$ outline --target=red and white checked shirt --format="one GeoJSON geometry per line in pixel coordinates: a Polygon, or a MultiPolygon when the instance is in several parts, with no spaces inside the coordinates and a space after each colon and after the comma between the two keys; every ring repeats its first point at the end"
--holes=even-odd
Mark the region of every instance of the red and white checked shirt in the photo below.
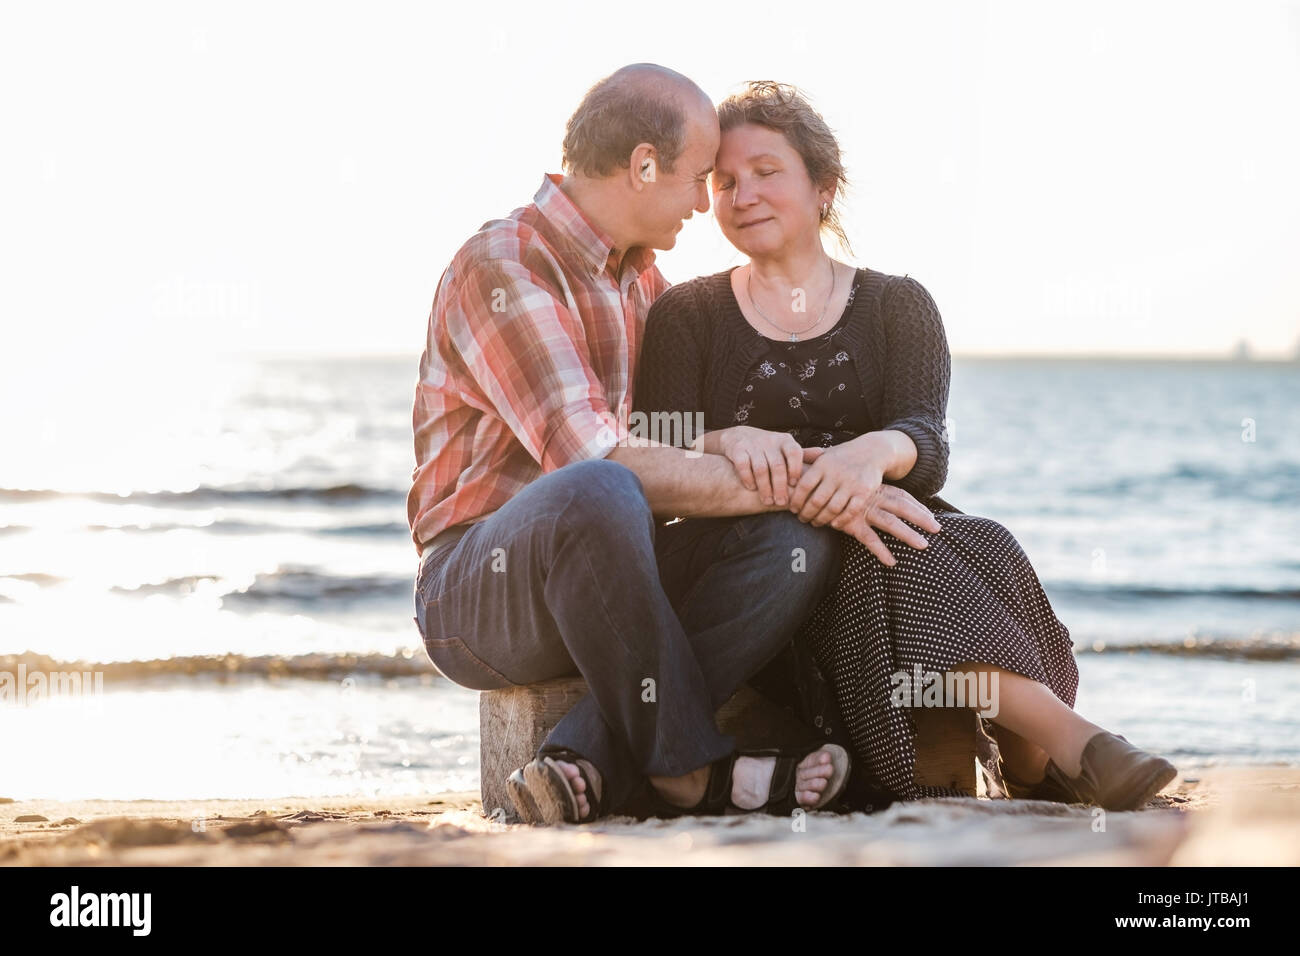
{"type": "Polygon", "coordinates": [[[534,479],[576,461],[604,457],[627,437],[632,378],[649,306],[668,287],[649,248],[633,247],[618,264],[612,260],[612,240],[593,225],[558,186],[563,177],[547,173],[531,204],[485,224],[459,249],[440,280],[432,308],[413,408],[415,466],[407,502],[408,518],[417,552],[442,530],[490,515],[534,479]]]}

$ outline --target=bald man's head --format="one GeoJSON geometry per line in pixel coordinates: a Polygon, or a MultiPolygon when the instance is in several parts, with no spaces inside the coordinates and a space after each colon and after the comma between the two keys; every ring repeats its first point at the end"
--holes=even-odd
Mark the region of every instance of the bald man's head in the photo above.
{"type": "Polygon", "coordinates": [[[660,168],[669,173],[685,146],[691,123],[716,123],[716,115],[710,100],[701,88],[682,74],[655,64],[641,63],[623,67],[591,87],[568,122],[563,143],[563,163],[567,172],[597,178],[628,168],[632,152],[639,144],[648,143],[655,147],[660,168]]]}

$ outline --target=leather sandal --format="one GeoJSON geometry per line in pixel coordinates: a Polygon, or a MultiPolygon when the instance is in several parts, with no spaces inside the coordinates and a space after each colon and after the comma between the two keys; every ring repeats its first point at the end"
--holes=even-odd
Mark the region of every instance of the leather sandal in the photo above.
{"type": "Polygon", "coordinates": [[[771,748],[737,751],[716,760],[710,766],[710,773],[704,796],[693,808],[674,808],[682,815],[723,815],[729,813],[764,813],[789,816],[796,808],[807,812],[824,809],[840,797],[845,788],[851,768],[851,760],[846,749],[836,744],[816,744],[800,749],[771,748]],[[775,757],[776,761],[769,786],[767,801],[761,806],[751,809],[739,807],[731,799],[735,761],[741,757],[765,758],[775,757]],[[832,774],[819,800],[813,806],[803,807],[797,801],[795,785],[798,764],[809,755],[824,749],[832,755],[832,774]]]}
{"type": "Polygon", "coordinates": [[[1049,784],[1069,798],[1068,802],[1095,805],[1111,810],[1134,810],[1142,808],[1177,775],[1177,768],[1164,758],[1135,747],[1124,737],[1103,731],[1089,739],[1080,758],[1081,769],[1077,777],[1069,778],[1050,758],[1046,765],[1043,785],[1049,784]]]}
{"type": "Polygon", "coordinates": [[[508,778],[506,782],[508,792],[517,814],[521,821],[526,824],[537,824],[543,822],[541,813],[529,790],[523,774],[523,768],[518,768],[508,778]]]}
{"type": "Polygon", "coordinates": [[[539,756],[511,775],[507,782],[509,791],[521,818],[526,822],[552,825],[562,823],[588,823],[600,817],[604,809],[602,802],[603,781],[593,764],[583,756],[567,749],[558,749],[539,756]],[[578,800],[569,778],[558,765],[557,760],[575,764],[586,785],[585,793],[589,807],[588,815],[579,818],[578,800]]]}

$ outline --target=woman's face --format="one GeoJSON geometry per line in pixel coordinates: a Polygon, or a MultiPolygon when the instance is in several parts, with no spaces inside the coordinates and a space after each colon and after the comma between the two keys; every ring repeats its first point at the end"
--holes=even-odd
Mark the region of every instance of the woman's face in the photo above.
{"type": "Polygon", "coordinates": [[[780,132],[759,125],[745,124],[722,133],[712,178],[715,214],[725,236],[738,249],[750,257],[778,255],[807,243],[819,243],[821,206],[831,198],[827,190],[818,190],[809,177],[801,157],[780,132]]]}

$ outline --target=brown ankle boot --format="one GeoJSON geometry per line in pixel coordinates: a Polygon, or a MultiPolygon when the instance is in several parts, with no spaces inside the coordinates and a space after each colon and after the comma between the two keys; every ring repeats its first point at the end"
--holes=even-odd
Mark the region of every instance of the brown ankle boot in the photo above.
{"type": "Polygon", "coordinates": [[[1177,770],[1168,760],[1135,747],[1123,737],[1102,731],[1090,738],[1081,756],[1081,768],[1078,777],[1069,778],[1049,758],[1045,771],[1044,783],[1049,781],[1070,797],[1069,801],[1099,806],[1109,810],[1135,810],[1143,807],[1177,775],[1177,770]]]}
{"type": "Polygon", "coordinates": [[[1045,775],[1043,779],[1034,783],[1023,781],[1012,774],[1004,761],[1000,759],[998,766],[1007,793],[1011,798],[1068,803],[1075,802],[1076,798],[1072,792],[1065,790],[1045,775]]]}

